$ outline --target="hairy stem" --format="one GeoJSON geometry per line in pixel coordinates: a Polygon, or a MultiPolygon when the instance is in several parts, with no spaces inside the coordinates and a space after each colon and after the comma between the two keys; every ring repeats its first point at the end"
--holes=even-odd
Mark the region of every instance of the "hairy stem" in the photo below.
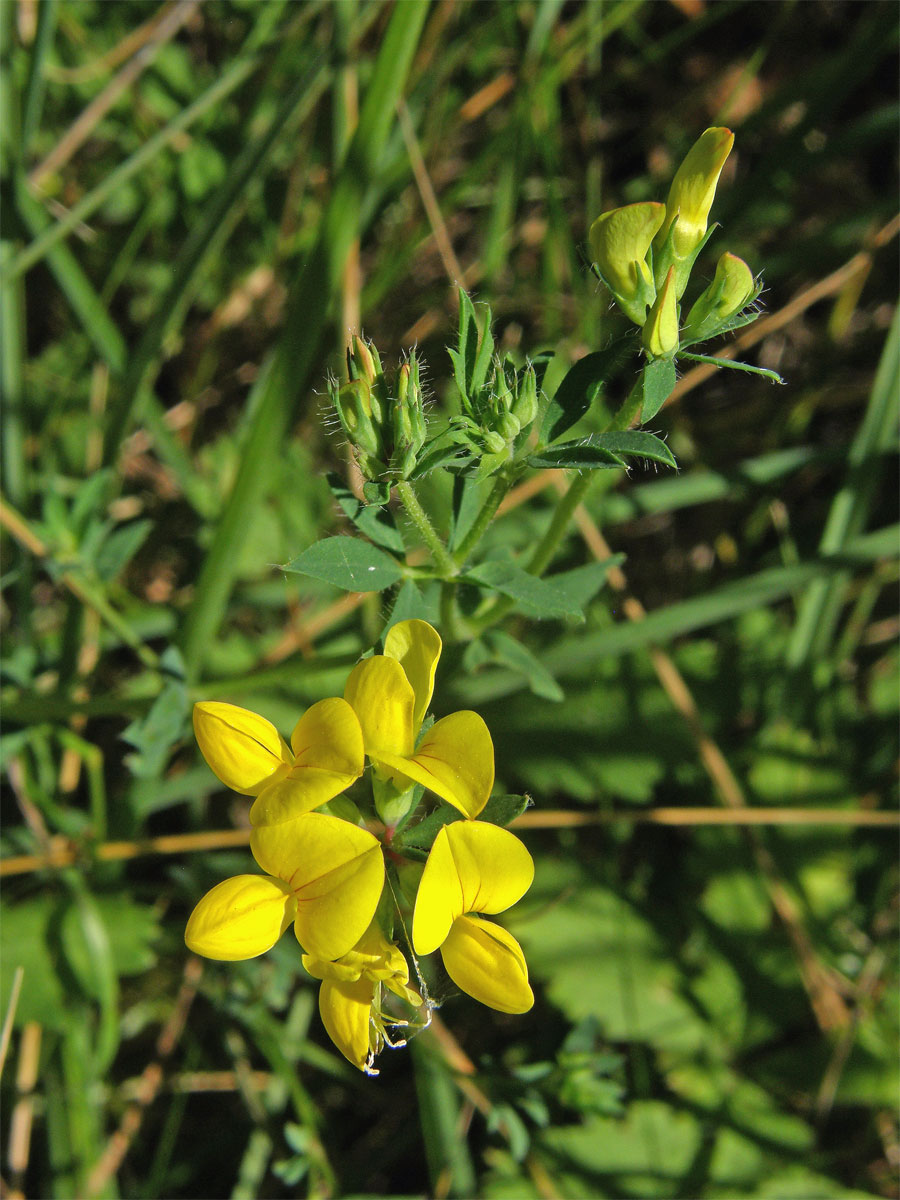
{"type": "Polygon", "coordinates": [[[452,577],[458,573],[458,569],[408,481],[400,479],[395,485],[397,493],[408,515],[416,527],[422,539],[430,551],[435,564],[444,577],[452,577]]]}

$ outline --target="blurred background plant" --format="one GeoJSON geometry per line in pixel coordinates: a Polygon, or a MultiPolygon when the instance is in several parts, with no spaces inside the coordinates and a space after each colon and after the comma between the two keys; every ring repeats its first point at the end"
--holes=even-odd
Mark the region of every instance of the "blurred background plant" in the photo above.
{"type": "MultiPolygon", "coordinates": [[[[35,1196],[328,1195],[836,1197],[895,1195],[898,1160],[896,975],[897,481],[897,12],[886,3],[606,0],[602,3],[173,0],[167,4],[5,0],[2,18],[3,754],[3,1170],[6,1191],[35,1196]],[[339,594],[329,581],[273,568],[366,517],[325,397],[350,333],[363,329],[390,365],[410,352],[431,410],[480,423],[460,404],[446,354],[459,326],[457,283],[493,309],[497,353],[519,369],[546,349],[544,392],[552,396],[571,365],[631,327],[590,272],[589,227],[602,210],[664,197],[675,168],[703,128],[725,124],[737,134],[712,213],[727,234],[700,254],[696,278],[712,282],[724,246],[764,273],[765,317],[724,342],[724,352],[786,376],[789,387],[696,363],[652,421],[681,468],[601,470],[558,546],[566,571],[625,554],[577,623],[510,604],[503,625],[444,650],[436,714],[475,707],[494,734],[500,790],[532,793],[537,804],[516,825],[537,860],[536,884],[509,921],[527,954],[538,1003],[527,1017],[505,1018],[451,997],[412,1055],[385,1055],[373,1082],[339,1059],[312,1020],[316,990],[287,941],[261,962],[201,965],[183,947],[184,920],[200,893],[245,863],[246,805],[216,784],[188,734],[195,698],[244,703],[289,731],[300,709],[340,689],[350,664],[380,636],[397,591],[339,594]],[[327,474],[348,482],[337,504],[327,474]]],[[[528,554],[548,535],[565,472],[545,471],[512,487],[482,546],[488,563],[528,554]]],[[[586,438],[605,428],[634,381],[626,360],[572,433],[586,438]]],[[[441,469],[420,481],[429,513],[449,512],[453,480],[441,469]]]]}

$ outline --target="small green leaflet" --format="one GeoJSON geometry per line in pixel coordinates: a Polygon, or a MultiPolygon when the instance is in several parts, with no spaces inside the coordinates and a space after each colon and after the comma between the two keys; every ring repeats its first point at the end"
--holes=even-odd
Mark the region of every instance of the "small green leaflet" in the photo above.
{"type": "MultiPolygon", "coordinates": [[[[423,858],[431,847],[437,835],[445,825],[465,819],[461,813],[447,804],[443,804],[415,825],[405,830],[394,842],[394,846],[405,853],[409,850],[422,852],[423,858]]],[[[509,794],[491,797],[477,819],[486,822],[505,827],[533,805],[528,795],[509,794]]]]}
{"type": "Polygon", "coordinates": [[[676,383],[676,372],[674,360],[661,358],[651,360],[643,370],[643,399],[641,420],[644,424],[657,414],[673,391],[676,383]]]}
{"type": "Polygon", "coordinates": [[[529,573],[514,563],[503,561],[491,561],[480,564],[468,571],[465,577],[467,581],[498,591],[514,600],[521,610],[536,618],[563,618],[570,617],[583,620],[583,606],[603,587],[608,569],[622,560],[621,556],[614,557],[544,579],[529,573]]]}
{"type": "Polygon", "coordinates": [[[316,542],[292,561],[280,568],[287,572],[300,574],[321,580],[347,591],[381,591],[398,582],[403,577],[403,569],[392,557],[377,547],[353,537],[331,537],[316,542]]]}
{"type": "Polygon", "coordinates": [[[559,437],[575,424],[587,412],[604,383],[610,378],[634,348],[633,337],[623,337],[602,350],[586,355],[572,366],[560,384],[546,411],[541,432],[541,443],[547,445],[559,437]]]}
{"type": "Polygon", "coordinates": [[[402,536],[395,523],[393,515],[390,511],[375,504],[367,505],[360,501],[337,474],[329,472],[326,477],[333,496],[348,519],[372,542],[384,549],[399,554],[405,553],[405,547],[402,536]]]}
{"type": "Polygon", "coordinates": [[[776,371],[717,356],[711,356],[685,352],[679,356],[700,363],[743,371],[760,375],[778,384],[785,384],[785,380],[776,371]]]}
{"type": "Polygon", "coordinates": [[[584,470],[588,469],[626,467],[623,456],[634,456],[652,460],[673,467],[678,465],[665,443],[653,434],[642,431],[625,431],[591,435],[576,441],[562,443],[548,448],[529,457],[528,462],[532,467],[554,467],[584,470]]]}

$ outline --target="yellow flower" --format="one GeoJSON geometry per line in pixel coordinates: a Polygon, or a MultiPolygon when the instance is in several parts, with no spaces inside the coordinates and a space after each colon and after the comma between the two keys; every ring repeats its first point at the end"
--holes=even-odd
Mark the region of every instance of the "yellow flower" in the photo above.
{"type": "Polygon", "coordinates": [[[184,940],[190,950],[205,957],[222,960],[240,960],[255,957],[270,949],[293,920],[297,940],[310,955],[327,960],[339,959],[356,944],[372,920],[384,885],[384,863],[380,845],[370,833],[341,819],[318,813],[307,813],[297,818],[253,829],[250,849],[266,876],[240,875],[218,884],[199,901],[188,922],[184,940]]]}
{"type": "Polygon", "coordinates": [[[212,770],[223,783],[236,791],[256,797],[250,813],[252,825],[273,824],[293,818],[317,808],[345,790],[363,772],[364,760],[362,733],[357,718],[347,701],[336,697],[316,702],[296,723],[289,747],[270,721],[241,707],[221,702],[204,702],[194,705],[194,729],[200,749],[212,770]]]}
{"type": "Polygon", "coordinates": [[[679,343],[678,316],[675,292],[675,269],[673,265],[670,269],[644,324],[642,331],[642,343],[649,356],[656,358],[668,358],[677,350],[679,343]]]}
{"type": "Polygon", "coordinates": [[[651,244],[666,215],[664,206],[656,202],[641,202],[614,209],[602,214],[593,223],[588,234],[593,258],[603,279],[616,298],[625,313],[640,326],[643,322],[647,306],[652,302],[655,292],[652,275],[647,260],[651,244]]]}
{"type": "Polygon", "coordinates": [[[523,844],[510,832],[493,824],[471,821],[458,821],[443,827],[434,842],[419,885],[413,917],[413,944],[417,954],[426,955],[439,947],[446,970],[457,986],[487,1006],[508,1013],[523,1013],[532,1007],[533,1001],[524,955],[517,941],[504,928],[470,914],[479,913],[495,914],[507,910],[530,888],[534,873],[533,860],[523,844]]]}
{"type": "Polygon", "coordinates": [[[345,698],[355,711],[362,728],[365,750],[381,777],[391,779],[401,788],[421,783],[470,818],[478,816],[490,795],[494,777],[494,754],[490,734],[482,718],[472,711],[458,711],[434,723],[416,748],[416,738],[432,696],[435,672],[442,646],[440,636],[427,622],[412,619],[393,626],[386,637],[384,655],[364,659],[353,669],[345,687],[345,698]]]}
{"type": "Polygon", "coordinates": [[[384,1045],[403,1045],[391,1042],[386,1026],[406,1024],[386,1017],[382,1008],[382,991],[385,987],[414,1007],[421,1005],[421,996],[408,986],[409,975],[406,960],[396,945],[388,943],[375,920],[352,949],[336,961],[329,961],[310,955],[303,955],[303,965],[310,974],[323,981],[319,994],[319,1012],[328,1035],[344,1056],[359,1069],[372,1073],[372,1062],[384,1045]]]}

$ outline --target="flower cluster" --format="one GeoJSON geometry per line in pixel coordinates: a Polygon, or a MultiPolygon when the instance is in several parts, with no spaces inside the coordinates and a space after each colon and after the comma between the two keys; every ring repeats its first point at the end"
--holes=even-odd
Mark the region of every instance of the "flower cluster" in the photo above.
{"type": "Polygon", "coordinates": [[[700,295],[681,325],[679,305],[696,259],[714,230],[707,227],[719,177],[733,146],[734,135],[726,128],[709,128],[700,136],[675,174],[665,205],[651,201],[632,204],[605,212],[592,223],[589,236],[595,270],[612,293],[622,311],[642,330],[642,345],[649,358],[671,358],[680,348],[727,330],[731,322],[758,296],[760,287],[746,263],[727,252],[720,257],[713,282],[700,295]]]}
{"type": "Polygon", "coordinates": [[[472,711],[459,711],[429,725],[426,720],[442,645],[438,633],[425,621],[409,620],[393,626],[384,640],[384,653],[360,660],[347,679],[344,696],[321,700],[300,717],[288,745],[268,720],[231,704],[204,701],[194,708],[194,727],[200,749],[213,771],[225,785],[254,798],[250,811],[252,853],[264,874],[243,874],[218,884],[199,901],[188,922],[185,938],[190,949],[209,958],[240,961],[267,952],[292,923],[308,973],[322,981],[318,1005],[326,1031],[347,1060],[370,1073],[376,1053],[391,1041],[387,1029],[407,1023],[386,1014],[384,989],[416,1009],[424,998],[409,983],[408,961],[380,924],[386,849],[393,861],[402,855],[395,832],[408,825],[424,789],[458,810],[435,836],[415,895],[411,942],[416,956],[439,950],[448,975],[463,991],[496,1010],[522,1014],[534,1004],[520,945],[505,929],[481,917],[505,911],[530,888],[534,870],[529,852],[509,830],[479,819],[495,781],[493,743],[483,719],[472,711]],[[363,774],[367,757],[371,765],[372,786],[382,841],[367,828],[355,805],[339,795],[363,774]]]}

